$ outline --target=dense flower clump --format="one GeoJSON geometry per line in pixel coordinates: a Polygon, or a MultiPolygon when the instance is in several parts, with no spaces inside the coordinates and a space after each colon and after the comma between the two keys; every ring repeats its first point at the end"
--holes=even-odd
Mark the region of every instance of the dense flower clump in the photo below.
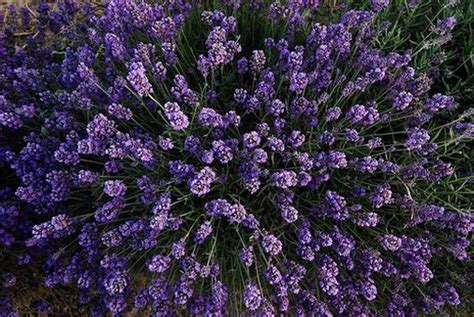
{"type": "MultiPolygon", "coordinates": [[[[389,5],[389,1],[371,1],[372,11],[346,11],[337,23],[322,24],[317,22],[318,1],[258,2],[223,1],[216,7],[176,0],[153,3],[127,0],[111,0],[101,11],[67,1],[55,13],[45,4],[39,5],[38,34],[30,38],[22,49],[14,48],[13,26],[7,24],[0,40],[0,164],[14,180],[0,187],[0,243],[5,250],[21,245],[18,265],[41,262],[46,287],[68,285],[77,290],[77,302],[96,316],[140,310],[158,316],[189,314],[216,316],[238,313],[252,315],[353,316],[382,314],[392,316],[429,312],[460,303],[454,280],[438,263],[448,257],[461,263],[469,260],[469,236],[473,227],[471,216],[436,199],[437,192],[425,192],[432,185],[454,176],[454,167],[442,156],[440,128],[432,124],[439,115],[456,107],[455,98],[432,90],[430,77],[411,67],[411,52],[386,52],[376,48],[376,16],[389,5]],[[49,32],[62,32],[68,44],[65,50],[41,49],[49,32]],[[248,22],[259,18],[264,25],[259,35],[246,33],[248,22]]],[[[456,23],[451,17],[437,23],[445,37],[456,23]]],[[[464,123],[457,139],[472,137],[472,125],[464,123]]],[[[3,288],[15,288],[15,275],[4,274],[3,288]]],[[[5,298],[1,310],[13,309],[5,298]]],[[[26,11],[21,28],[29,28],[26,11]]]]}

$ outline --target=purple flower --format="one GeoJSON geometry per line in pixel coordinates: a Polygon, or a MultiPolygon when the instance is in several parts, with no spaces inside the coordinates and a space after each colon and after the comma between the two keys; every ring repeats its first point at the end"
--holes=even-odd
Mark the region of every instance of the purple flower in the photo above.
{"type": "Polygon", "coordinates": [[[347,167],[347,162],[345,153],[337,151],[331,151],[328,153],[327,160],[327,165],[331,168],[337,168],[335,169],[343,168],[347,167]]]}
{"type": "Polygon", "coordinates": [[[428,131],[425,130],[420,128],[415,127],[417,128],[413,128],[408,131],[408,138],[405,144],[406,148],[410,150],[419,150],[430,140],[430,136],[428,132],[428,131]]]}
{"type": "Polygon", "coordinates": [[[80,170],[77,174],[77,182],[79,186],[83,186],[92,185],[96,183],[98,179],[98,174],[93,172],[89,170],[80,170]]]}
{"type": "Polygon", "coordinates": [[[241,75],[245,74],[248,70],[249,66],[248,65],[248,60],[244,57],[243,57],[237,61],[237,72],[241,75]]]}
{"type": "Polygon", "coordinates": [[[174,303],[177,305],[183,305],[187,303],[191,297],[193,293],[193,290],[189,282],[184,279],[180,279],[176,284],[174,290],[174,303]]]}
{"type": "Polygon", "coordinates": [[[165,66],[162,62],[158,61],[153,67],[152,69],[152,73],[155,79],[159,81],[164,81],[166,78],[167,74],[167,70],[165,66]]]}
{"type": "Polygon", "coordinates": [[[297,179],[297,175],[294,171],[290,171],[284,170],[282,171],[273,173],[271,176],[271,179],[274,186],[283,189],[287,189],[293,187],[295,187],[298,183],[297,179]]]}
{"type": "Polygon", "coordinates": [[[266,61],[265,53],[263,51],[259,50],[255,50],[252,52],[252,56],[250,62],[250,68],[251,70],[254,75],[262,71],[265,65],[266,61]]]}
{"type": "Polygon", "coordinates": [[[375,138],[368,140],[367,145],[369,149],[374,149],[379,147],[383,145],[382,140],[380,137],[375,137],[375,138]]]}
{"type": "Polygon", "coordinates": [[[132,62],[128,68],[129,72],[127,76],[127,79],[138,94],[141,97],[152,93],[152,86],[148,80],[145,73],[146,71],[144,65],[140,62],[132,62]]]}
{"type": "Polygon", "coordinates": [[[346,206],[346,200],[335,192],[333,191],[327,191],[325,195],[325,201],[326,203],[324,208],[327,215],[337,220],[345,220],[348,216],[348,209],[346,206]]]}
{"type": "Polygon", "coordinates": [[[86,130],[89,136],[90,137],[98,139],[103,139],[112,136],[115,132],[116,127],[114,121],[110,120],[102,114],[97,114],[94,118],[87,126],[86,130]]]}
{"type": "Polygon", "coordinates": [[[192,193],[198,196],[202,196],[206,194],[210,191],[211,184],[216,180],[216,174],[212,168],[208,167],[205,167],[202,169],[191,178],[189,179],[188,184],[192,193]]]}
{"type": "Polygon", "coordinates": [[[108,108],[108,113],[114,116],[119,119],[128,120],[130,120],[132,117],[132,111],[129,109],[120,104],[114,103],[112,103],[108,108]]]}
{"type": "Polygon", "coordinates": [[[444,19],[441,19],[437,21],[436,26],[437,30],[442,34],[448,33],[454,28],[457,23],[457,21],[455,17],[451,16],[444,19]]]}
{"type": "Polygon", "coordinates": [[[394,252],[398,250],[401,246],[402,244],[402,240],[394,235],[390,234],[389,234],[381,237],[381,243],[384,249],[387,250],[394,252]]]}
{"type": "Polygon", "coordinates": [[[243,248],[239,253],[239,257],[241,261],[244,265],[248,267],[252,266],[254,257],[253,248],[252,246],[250,246],[243,248]]]}
{"type": "Polygon", "coordinates": [[[189,122],[188,118],[181,110],[178,104],[177,103],[167,102],[164,106],[164,112],[166,117],[169,121],[169,123],[174,130],[180,131],[185,129],[189,126],[189,122]]]}
{"type": "Polygon", "coordinates": [[[148,262],[147,267],[150,272],[154,272],[161,273],[166,271],[169,267],[171,262],[171,258],[168,256],[158,255],[154,255],[156,256],[152,256],[148,262]]]}
{"type": "Polygon", "coordinates": [[[281,273],[275,265],[271,264],[269,264],[263,273],[266,279],[270,284],[274,286],[279,284],[283,279],[283,277],[281,273]]]}
{"type": "Polygon", "coordinates": [[[268,158],[268,154],[267,153],[264,149],[258,148],[256,149],[255,149],[252,155],[252,159],[254,162],[263,164],[267,162],[268,158]]]}
{"type": "Polygon", "coordinates": [[[225,164],[229,162],[233,159],[233,151],[223,140],[219,140],[217,141],[213,141],[212,143],[212,147],[214,154],[216,158],[220,163],[225,164]]]}
{"type": "Polygon", "coordinates": [[[427,109],[433,112],[437,112],[443,109],[448,109],[454,106],[454,98],[451,96],[446,96],[439,93],[437,93],[427,100],[427,104],[426,105],[427,109]]]}
{"type": "Polygon", "coordinates": [[[363,137],[360,137],[357,131],[358,130],[352,129],[346,129],[345,132],[345,139],[350,142],[361,142],[363,139],[363,137]]]}
{"type": "Polygon", "coordinates": [[[295,92],[298,93],[303,93],[309,81],[307,74],[303,72],[296,72],[291,75],[290,82],[290,90],[295,92]]]}
{"type": "Polygon", "coordinates": [[[402,91],[395,97],[394,104],[394,108],[396,108],[398,110],[403,110],[407,108],[409,106],[413,99],[413,95],[410,92],[402,91]]]}
{"type": "Polygon", "coordinates": [[[162,150],[166,151],[170,150],[174,148],[174,146],[171,139],[170,138],[166,138],[161,136],[160,135],[158,141],[158,145],[162,150]]]}
{"type": "Polygon", "coordinates": [[[105,44],[107,49],[113,57],[117,59],[117,60],[121,60],[125,57],[126,53],[126,49],[121,41],[119,37],[114,34],[110,33],[105,34],[105,44]]]}
{"type": "Polygon", "coordinates": [[[126,194],[127,189],[126,185],[120,180],[109,180],[104,183],[104,188],[103,190],[105,194],[111,197],[122,197],[126,194]]]}
{"type": "Polygon", "coordinates": [[[461,302],[458,294],[455,288],[447,283],[443,283],[442,287],[443,287],[440,293],[440,294],[444,301],[445,301],[450,305],[459,305],[461,302]]]}
{"type": "Polygon", "coordinates": [[[268,112],[277,117],[277,116],[282,115],[285,111],[286,106],[285,105],[280,99],[275,99],[270,102],[267,107],[268,112]]]}
{"type": "Polygon", "coordinates": [[[375,227],[380,221],[380,216],[377,214],[373,212],[366,212],[368,213],[363,213],[355,215],[352,219],[354,223],[361,227],[375,227]]]}
{"type": "Polygon", "coordinates": [[[172,252],[171,252],[174,258],[179,259],[183,257],[185,253],[185,240],[183,239],[179,239],[179,240],[173,243],[172,246],[172,252]]]}
{"type": "Polygon", "coordinates": [[[326,121],[328,122],[336,120],[340,117],[342,113],[341,108],[337,107],[332,107],[328,109],[326,115],[326,121]]]}
{"type": "Polygon", "coordinates": [[[295,222],[298,218],[299,213],[297,209],[295,207],[291,206],[282,206],[281,208],[280,206],[281,215],[284,220],[289,223],[295,222]]]}
{"type": "Polygon", "coordinates": [[[378,12],[382,10],[388,6],[389,4],[389,0],[371,0],[371,3],[370,1],[373,10],[376,12],[378,12]]]}
{"type": "Polygon", "coordinates": [[[390,204],[393,202],[392,193],[391,188],[389,184],[386,183],[382,185],[378,185],[371,198],[373,204],[375,208],[380,208],[385,205],[390,204]]]}
{"type": "Polygon", "coordinates": [[[297,148],[303,145],[305,141],[306,137],[305,136],[301,131],[297,130],[293,130],[290,134],[288,138],[288,144],[294,148],[297,148]]]}
{"type": "Polygon", "coordinates": [[[124,203],[122,197],[116,197],[110,201],[105,203],[96,210],[94,216],[96,220],[100,223],[104,223],[109,222],[115,219],[118,215],[120,211],[124,206],[124,203]]]}
{"type": "Polygon", "coordinates": [[[265,252],[266,252],[272,256],[276,256],[277,255],[281,252],[282,248],[282,242],[276,237],[272,234],[265,234],[262,240],[262,246],[265,252]]]}
{"type": "Polygon", "coordinates": [[[103,282],[104,287],[109,295],[116,295],[122,293],[124,293],[128,285],[128,280],[127,276],[124,272],[120,271],[110,271],[104,279],[103,282]]]}
{"type": "Polygon", "coordinates": [[[4,272],[2,275],[2,286],[6,288],[7,288],[11,287],[15,285],[17,280],[16,276],[13,274],[8,272],[4,272]]]}
{"type": "Polygon", "coordinates": [[[365,106],[358,104],[353,106],[352,106],[346,114],[346,118],[350,120],[352,124],[357,124],[361,122],[367,116],[368,112],[365,106]]]}
{"type": "Polygon", "coordinates": [[[214,128],[223,126],[223,119],[221,115],[217,113],[214,109],[205,107],[204,106],[198,116],[198,119],[201,125],[205,127],[212,127],[214,128]]]}
{"type": "Polygon", "coordinates": [[[285,146],[283,141],[276,137],[272,136],[268,138],[268,140],[267,145],[271,151],[278,152],[282,152],[285,150],[285,146]]]}
{"type": "Polygon", "coordinates": [[[258,133],[254,131],[250,132],[243,135],[243,144],[245,148],[251,149],[255,148],[260,145],[261,139],[258,133]]]}
{"type": "Polygon", "coordinates": [[[374,173],[377,169],[379,165],[379,162],[373,158],[369,156],[365,156],[367,157],[360,158],[356,160],[355,164],[355,168],[361,172],[374,173]]]}
{"type": "Polygon", "coordinates": [[[249,282],[245,287],[243,294],[244,302],[245,307],[252,311],[254,311],[258,309],[262,304],[263,299],[262,298],[261,293],[259,289],[256,285],[249,282]]]}
{"type": "Polygon", "coordinates": [[[318,259],[318,273],[319,281],[322,291],[331,296],[337,295],[340,291],[339,287],[339,283],[336,277],[339,273],[339,269],[333,259],[326,255],[324,255],[318,259]]]}
{"type": "Polygon", "coordinates": [[[213,228],[211,222],[209,221],[205,221],[204,223],[200,225],[200,226],[197,230],[194,236],[194,242],[197,244],[202,244],[205,240],[212,232],[213,228]]]}

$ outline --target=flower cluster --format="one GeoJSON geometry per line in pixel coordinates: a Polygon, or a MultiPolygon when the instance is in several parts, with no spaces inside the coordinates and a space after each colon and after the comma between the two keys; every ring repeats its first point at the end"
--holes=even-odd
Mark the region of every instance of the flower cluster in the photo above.
{"type": "MultiPolygon", "coordinates": [[[[32,256],[42,264],[45,286],[70,285],[78,290],[77,302],[95,316],[141,310],[160,316],[187,314],[217,316],[241,313],[250,315],[351,316],[382,314],[392,316],[429,312],[460,303],[454,279],[438,263],[446,258],[462,263],[469,260],[469,236],[473,228],[471,217],[439,198],[429,188],[454,176],[455,169],[445,157],[447,139],[438,137],[449,125],[436,127],[437,116],[456,107],[455,98],[433,91],[429,77],[410,66],[411,52],[384,52],[376,47],[378,13],[387,7],[390,1],[371,1],[372,11],[346,11],[338,22],[321,24],[309,17],[316,14],[319,1],[294,1],[269,3],[224,1],[216,9],[179,0],[151,3],[126,0],[110,0],[102,11],[86,5],[80,10],[81,24],[71,22],[79,9],[66,0],[56,20],[45,3],[39,7],[40,35],[18,51],[12,49],[12,30],[7,27],[0,38],[0,118],[0,163],[16,180],[0,188],[0,244],[7,250],[17,241],[28,250],[17,259],[19,263],[32,256]],[[68,46],[60,57],[50,50],[39,50],[46,24],[56,31],[67,30],[68,46]],[[266,25],[257,31],[265,38],[251,41],[253,31],[245,34],[249,16],[266,25]],[[15,135],[15,144],[9,142],[8,135],[15,135]]],[[[447,34],[456,22],[450,18],[437,24],[447,34]]],[[[14,287],[15,276],[5,275],[4,288],[14,287]]],[[[6,299],[0,311],[12,309],[6,299]]]]}

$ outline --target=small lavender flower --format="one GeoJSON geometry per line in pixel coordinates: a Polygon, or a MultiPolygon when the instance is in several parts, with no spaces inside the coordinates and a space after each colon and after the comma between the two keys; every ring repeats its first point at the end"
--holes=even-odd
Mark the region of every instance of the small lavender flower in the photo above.
{"type": "Polygon", "coordinates": [[[267,145],[271,151],[278,152],[282,152],[285,150],[285,146],[283,141],[276,137],[272,136],[268,138],[268,140],[267,145]]]}
{"type": "Polygon", "coordinates": [[[357,124],[362,122],[366,116],[367,116],[368,112],[365,106],[358,104],[353,106],[352,106],[346,114],[346,118],[350,120],[353,125],[357,124]]]}
{"type": "Polygon", "coordinates": [[[166,118],[168,119],[171,126],[174,130],[180,131],[185,129],[189,126],[189,122],[188,118],[181,110],[178,104],[169,102],[164,105],[164,110],[166,118]]]}
{"type": "Polygon", "coordinates": [[[185,253],[185,240],[183,239],[179,239],[179,240],[173,243],[172,246],[172,254],[174,258],[179,259],[183,257],[185,253]]]}
{"type": "Polygon", "coordinates": [[[112,103],[108,108],[108,112],[112,115],[119,119],[128,120],[130,120],[132,117],[132,111],[129,109],[120,104],[114,103],[112,103]]]}
{"type": "Polygon", "coordinates": [[[260,291],[257,286],[249,282],[245,287],[244,293],[243,294],[245,307],[252,311],[254,311],[258,309],[262,304],[262,297],[260,291]]]}
{"type": "Polygon", "coordinates": [[[170,256],[156,255],[152,257],[151,257],[149,261],[148,262],[147,267],[149,271],[154,272],[160,273],[164,272],[169,268],[171,260],[170,256]]]}
{"type": "Polygon", "coordinates": [[[280,99],[274,99],[276,100],[272,100],[267,107],[268,112],[277,117],[277,116],[282,115],[285,111],[286,106],[285,105],[280,99]]]}
{"type": "Polygon", "coordinates": [[[105,34],[105,43],[106,47],[114,58],[121,60],[125,57],[126,53],[126,49],[121,41],[119,37],[114,34],[110,33],[105,34]]]}
{"type": "Polygon", "coordinates": [[[233,159],[233,152],[231,148],[222,140],[217,140],[219,141],[213,141],[212,143],[212,147],[214,154],[216,158],[220,163],[225,164],[229,162],[233,159]]]}
{"type": "Polygon", "coordinates": [[[271,175],[271,178],[273,185],[279,188],[283,189],[287,189],[293,187],[297,185],[297,175],[296,173],[292,171],[287,171],[285,170],[280,172],[276,172],[271,175]]]}
{"type": "Polygon", "coordinates": [[[326,121],[328,122],[336,120],[341,116],[342,112],[340,107],[332,107],[328,109],[326,115],[326,121]]]}
{"type": "Polygon", "coordinates": [[[371,4],[372,8],[375,12],[378,12],[382,10],[388,6],[389,4],[389,0],[371,0],[371,4]]]}
{"type": "Polygon", "coordinates": [[[210,191],[210,187],[212,183],[216,180],[216,174],[212,168],[208,167],[205,167],[199,171],[195,176],[189,179],[188,184],[192,193],[198,196],[202,196],[206,194],[210,191]]]}
{"type": "Polygon", "coordinates": [[[299,213],[297,209],[295,207],[291,206],[282,206],[281,208],[280,206],[281,214],[281,215],[284,220],[289,223],[295,222],[298,218],[299,213]]]}
{"type": "Polygon", "coordinates": [[[171,139],[170,138],[166,138],[161,136],[159,136],[158,142],[158,146],[163,150],[166,151],[171,150],[175,147],[174,146],[171,139]]]}
{"type": "Polygon", "coordinates": [[[77,174],[77,182],[79,186],[83,186],[95,184],[97,182],[98,178],[98,174],[93,172],[94,171],[86,170],[80,170],[77,174]]]}
{"type": "Polygon", "coordinates": [[[396,108],[398,110],[404,110],[409,106],[413,99],[413,95],[410,92],[402,91],[396,97],[394,101],[394,108],[396,108]]]}
{"type": "Polygon", "coordinates": [[[260,145],[261,139],[257,132],[253,131],[243,135],[243,143],[246,148],[251,149],[255,148],[260,145]]]}
{"type": "Polygon", "coordinates": [[[458,294],[455,288],[447,283],[443,283],[441,293],[441,297],[450,305],[459,305],[461,302],[458,294]]]}
{"type": "Polygon", "coordinates": [[[241,261],[244,265],[248,267],[252,266],[254,257],[253,248],[252,246],[250,246],[243,248],[239,253],[239,257],[241,261]]]}
{"type": "Polygon", "coordinates": [[[273,256],[277,255],[281,252],[282,248],[282,244],[280,240],[272,234],[265,234],[262,240],[262,246],[264,250],[264,251],[273,256]]]}
{"type": "Polygon", "coordinates": [[[337,194],[336,192],[332,191],[327,191],[325,195],[325,199],[326,203],[325,208],[325,212],[331,217],[337,220],[343,220],[347,218],[348,216],[348,209],[346,206],[346,202],[345,198],[337,194]]]}
{"type": "Polygon", "coordinates": [[[205,240],[212,232],[213,228],[211,222],[209,221],[205,221],[204,223],[200,225],[200,226],[197,230],[194,236],[194,242],[197,244],[202,244],[205,240]]]}
{"type": "Polygon", "coordinates": [[[420,128],[413,128],[408,131],[408,138],[405,144],[406,148],[410,150],[419,150],[430,140],[430,136],[428,132],[428,131],[425,130],[420,128]]]}
{"type": "Polygon", "coordinates": [[[373,158],[369,156],[367,156],[356,160],[355,164],[355,168],[361,172],[374,173],[377,169],[379,165],[379,162],[373,158]]]}
{"type": "Polygon", "coordinates": [[[248,60],[244,57],[243,57],[237,61],[237,72],[241,75],[245,74],[248,70],[249,66],[248,65],[248,60]]]}
{"type": "Polygon", "coordinates": [[[6,288],[9,288],[15,285],[17,280],[16,276],[13,274],[8,272],[4,272],[2,275],[2,286],[6,288]]]}
{"type": "Polygon", "coordinates": [[[200,112],[198,116],[198,119],[201,124],[202,125],[206,127],[212,127],[214,128],[223,126],[223,119],[221,115],[217,113],[214,109],[203,107],[200,112]]]}
{"type": "Polygon", "coordinates": [[[345,139],[350,142],[358,142],[362,141],[363,138],[359,136],[357,130],[353,129],[346,129],[345,132],[345,139]]]}
{"type": "Polygon", "coordinates": [[[263,164],[267,162],[268,158],[268,154],[265,150],[261,148],[256,148],[258,149],[255,149],[252,155],[252,160],[256,162],[256,163],[260,163],[263,164]]]}
{"type": "Polygon", "coordinates": [[[446,96],[438,93],[438,94],[433,95],[430,99],[428,99],[426,107],[427,107],[427,109],[433,112],[437,112],[443,109],[448,109],[454,106],[454,98],[451,96],[446,96]]]}
{"type": "Polygon", "coordinates": [[[104,188],[103,190],[105,194],[111,197],[122,197],[126,194],[127,188],[123,181],[117,180],[109,180],[104,183],[104,188]]]}
{"type": "Polygon", "coordinates": [[[290,82],[290,90],[295,92],[298,93],[303,93],[309,81],[307,74],[303,72],[296,72],[291,75],[290,82]]]}
{"type": "Polygon", "coordinates": [[[288,137],[287,141],[290,146],[294,148],[297,148],[303,145],[306,139],[305,135],[300,131],[298,130],[293,130],[288,137]]]}
{"type": "Polygon", "coordinates": [[[347,162],[345,153],[337,151],[330,151],[327,157],[327,165],[331,168],[340,169],[338,168],[343,168],[347,167],[347,162]]]}
{"type": "Polygon", "coordinates": [[[128,282],[127,276],[124,272],[120,271],[112,271],[107,274],[107,275],[103,281],[104,287],[109,295],[113,295],[112,296],[125,292],[126,288],[127,288],[128,282]]]}
{"type": "Polygon", "coordinates": [[[372,204],[373,204],[375,208],[380,208],[385,205],[392,203],[393,201],[391,188],[389,184],[386,183],[382,185],[378,185],[376,189],[372,195],[372,204]]]}
{"type": "Polygon", "coordinates": [[[266,279],[270,284],[274,286],[279,284],[283,279],[283,276],[276,266],[272,264],[269,264],[263,273],[266,279]]]}
{"type": "Polygon", "coordinates": [[[260,50],[256,50],[252,52],[252,57],[250,61],[250,68],[253,74],[255,75],[263,70],[264,66],[265,66],[266,60],[265,53],[260,50]]]}
{"type": "Polygon", "coordinates": [[[386,235],[385,235],[380,239],[381,243],[384,248],[385,249],[394,252],[398,250],[401,246],[402,244],[402,240],[394,235],[390,234],[386,235]]]}
{"type": "Polygon", "coordinates": [[[129,72],[127,76],[127,79],[140,97],[150,94],[152,91],[152,87],[146,76],[145,72],[146,72],[144,65],[140,62],[133,62],[128,66],[129,72]]]}
{"type": "Polygon", "coordinates": [[[448,33],[456,26],[457,22],[456,18],[451,16],[444,19],[441,19],[437,21],[436,26],[437,30],[442,34],[444,34],[448,33]]]}

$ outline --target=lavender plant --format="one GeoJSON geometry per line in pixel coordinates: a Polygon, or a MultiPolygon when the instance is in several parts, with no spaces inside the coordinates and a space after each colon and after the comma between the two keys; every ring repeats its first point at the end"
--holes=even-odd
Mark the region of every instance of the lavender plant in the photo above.
{"type": "MultiPolygon", "coordinates": [[[[39,25],[64,34],[68,48],[38,49],[46,30],[40,28],[39,38],[33,36],[22,51],[13,49],[8,26],[3,34],[0,120],[3,137],[0,160],[14,175],[2,191],[0,242],[8,252],[16,242],[24,249],[18,258],[19,264],[41,263],[46,287],[70,285],[77,291],[77,303],[90,309],[90,315],[119,314],[129,311],[160,316],[188,314],[212,316],[229,315],[377,315],[400,316],[437,311],[461,304],[457,290],[468,260],[472,218],[463,208],[443,201],[445,184],[467,182],[469,177],[456,174],[449,156],[471,140],[473,128],[465,113],[443,124],[439,117],[457,108],[455,97],[433,90],[431,78],[411,65],[417,53],[380,50],[378,46],[381,33],[379,18],[389,1],[371,1],[371,11],[346,10],[337,22],[320,23],[317,1],[189,3],[181,0],[156,3],[112,0],[103,9],[66,2],[59,13],[49,12],[42,4],[39,25]]],[[[456,21],[451,17],[437,20],[438,36],[447,41],[456,21]]],[[[4,274],[3,288],[14,288],[14,275],[4,274]]],[[[5,300],[5,312],[12,310],[5,300]]]]}

